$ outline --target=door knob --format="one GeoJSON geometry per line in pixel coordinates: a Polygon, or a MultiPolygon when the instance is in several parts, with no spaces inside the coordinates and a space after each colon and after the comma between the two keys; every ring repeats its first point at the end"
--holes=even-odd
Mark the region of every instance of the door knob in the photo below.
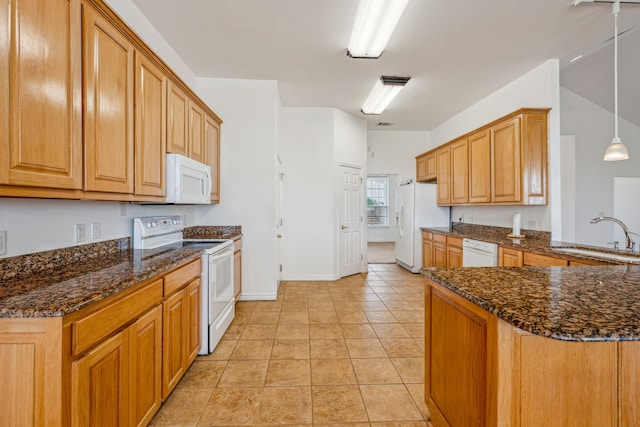
{"type": "Polygon", "coordinates": [[[277,234],[277,238],[282,238],[282,235],[281,234],[277,234]]]}
{"type": "Polygon", "coordinates": [[[341,229],[344,230],[348,228],[348,226],[341,225],[341,229]]]}

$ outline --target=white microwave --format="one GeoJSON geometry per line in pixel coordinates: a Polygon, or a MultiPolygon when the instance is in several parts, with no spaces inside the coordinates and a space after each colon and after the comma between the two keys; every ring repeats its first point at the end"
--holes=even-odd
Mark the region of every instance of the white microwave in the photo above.
{"type": "Polygon", "coordinates": [[[210,204],[211,180],[211,167],[180,154],[167,154],[166,163],[166,177],[167,181],[166,190],[166,203],[177,204],[210,204]]]}

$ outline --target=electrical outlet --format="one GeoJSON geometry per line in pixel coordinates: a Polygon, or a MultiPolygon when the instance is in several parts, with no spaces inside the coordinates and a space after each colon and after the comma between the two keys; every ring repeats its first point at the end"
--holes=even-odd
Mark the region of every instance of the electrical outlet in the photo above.
{"type": "Polygon", "coordinates": [[[120,216],[126,216],[127,214],[127,206],[126,202],[120,202],[120,216]]]}
{"type": "Polygon", "coordinates": [[[0,233],[0,255],[5,255],[7,252],[7,231],[5,230],[1,230],[0,233]]]}
{"type": "Polygon", "coordinates": [[[95,222],[91,224],[91,237],[93,240],[98,239],[100,238],[101,234],[101,226],[100,222],[95,222]]]}
{"type": "Polygon", "coordinates": [[[528,220],[527,223],[527,229],[534,230],[536,230],[536,221],[534,220],[528,220]]]}
{"type": "Polygon", "coordinates": [[[473,224],[475,223],[474,215],[471,215],[470,218],[470,222],[468,223],[473,224]]]}
{"type": "Polygon", "coordinates": [[[604,211],[599,211],[598,217],[604,217],[604,211]]]}
{"type": "Polygon", "coordinates": [[[76,224],[75,227],[75,241],[76,243],[83,242],[86,240],[86,224],[76,224]]]}

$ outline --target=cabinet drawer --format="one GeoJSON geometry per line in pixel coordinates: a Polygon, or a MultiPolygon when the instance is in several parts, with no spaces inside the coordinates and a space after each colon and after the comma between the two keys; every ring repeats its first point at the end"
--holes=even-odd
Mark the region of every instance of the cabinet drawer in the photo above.
{"type": "Polygon", "coordinates": [[[457,237],[447,236],[446,240],[448,246],[453,246],[461,248],[462,246],[462,239],[457,237]]]}
{"type": "Polygon", "coordinates": [[[526,252],[524,254],[524,266],[567,266],[569,261],[562,259],[543,255],[526,252]]]}
{"type": "Polygon", "coordinates": [[[168,274],[164,278],[164,296],[167,296],[186,285],[195,278],[201,276],[201,260],[198,259],[168,274]]]}
{"type": "Polygon", "coordinates": [[[158,279],[139,290],[85,317],[72,323],[72,349],[73,355],[79,355],[92,346],[102,340],[121,327],[131,321],[150,308],[160,303],[162,299],[162,279],[158,279]]]}
{"type": "Polygon", "coordinates": [[[422,231],[422,239],[428,240],[432,240],[432,233],[427,231],[422,231]]]}
{"type": "Polygon", "coordinates": [[[446,235],[433,233],[432,235],[432,239],[433,241],[438,243],[442,243],[446,244],[447,240],[447,236],[446,235]]]}

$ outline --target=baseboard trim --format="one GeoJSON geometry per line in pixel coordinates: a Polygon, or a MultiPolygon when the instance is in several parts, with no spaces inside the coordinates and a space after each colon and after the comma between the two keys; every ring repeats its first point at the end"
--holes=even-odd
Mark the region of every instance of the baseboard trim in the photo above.
{"type": "Polygon", "coordinates": [[[340,277],[336,275],[283,275],[281,279],[283,281],[334,281],[339,279],[340,277]]]}
{"type": "Polygon", "coordinates": [[[277,294],[270,293],[266,294],[244,294],[244,293],[239,297],[239,301],[246,301],[267,300],[276,300],[277,298],[277,294]]]}

